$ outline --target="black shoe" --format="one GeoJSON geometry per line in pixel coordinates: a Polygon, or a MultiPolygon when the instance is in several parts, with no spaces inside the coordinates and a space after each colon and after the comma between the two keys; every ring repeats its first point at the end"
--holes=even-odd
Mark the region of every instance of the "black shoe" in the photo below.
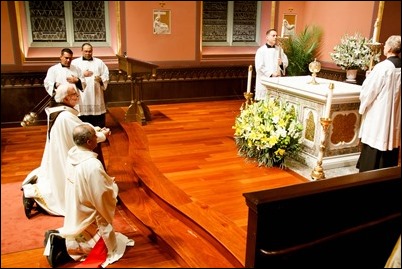
{"type": "Polygon", "coordinates": [[[50,266],[54,268],[73,260],[69,255],[66,248],[65,239],[59,235],[52,233],[51,233],[49,237],[50,243],[50,252],[48,257],[47,255],[47,259],[50,266]]]}
{"type": "Polygon", "coordinates": [[[32,198],[26,198],[23,192],[23,197],[22,195],[23,201],[24,211],[27,218],[30,219],[31,217],[31,212],[34,206],[35,202],[36,201],[32,198]]]}
{"type": "Polygon", "coordinates": [[[50,234],[55,233],[59,233],[59,231],[57,230],[47,230],[45,233],[44,246],[46,247],[50,234]]]}

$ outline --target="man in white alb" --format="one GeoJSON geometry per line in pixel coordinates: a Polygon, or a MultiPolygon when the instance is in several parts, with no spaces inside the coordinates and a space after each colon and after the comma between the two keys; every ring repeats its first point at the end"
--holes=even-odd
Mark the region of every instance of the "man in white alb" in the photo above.
{"type": "Polygon", "coordinates": [[[267,96],[267,90],[265,86],[260,82],[264,79],[271,77],[279,77],[285,74],[285,71],[288,65],[288,59],[286,55],[281,47],[277,45],[277,31],[274,29],[269,29],[266,33],[266,43],[257,50],[255,57],[256,81],[255,96],[255,100],[264,100],[267,96]]]}

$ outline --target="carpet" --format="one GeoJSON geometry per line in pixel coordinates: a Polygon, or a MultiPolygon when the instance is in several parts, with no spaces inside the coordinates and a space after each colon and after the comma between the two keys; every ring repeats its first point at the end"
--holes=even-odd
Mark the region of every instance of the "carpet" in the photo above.
{"type": "MultiPolygon", "coordinates": [[[[53,216],[42,213],[35,215],[30,219],[26,219],[22,202],[21,182],[1,184],[1,254],[4,254],[44,247],[43,243],[45,231],[61,227],[63,224],[64,217],[53,216]]],[[[138,229],[128,218],[119,205],[116,209],[115,218],[113,224],[115,230],[124,234],[132,233],[138,231],[138,229]]]]}

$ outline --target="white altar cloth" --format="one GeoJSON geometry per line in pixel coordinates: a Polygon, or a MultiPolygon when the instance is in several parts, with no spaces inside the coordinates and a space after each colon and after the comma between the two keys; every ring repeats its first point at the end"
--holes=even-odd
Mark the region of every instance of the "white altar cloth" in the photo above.
{"type": "Polygon", "coordinates": [[[330,113],[330,117],[332,121],[328,132],[323,156],[322,167],[326,169],[355,165],[360,154],[358,134],[360,123],[360,115],[358,112],[360,102],[359,98],[361,87],[360,85],[353,84],[321,78],[315,78],[319,85],[309,84],[312,80],[312,76],[291,76],[287,77],[277,77],[265,79],[262,82],[267,88],[269,92],[268,96],[273,97],[278,97],[293,104],[304,127],[303,134],[303,146],[300,161],[312,168],[316,167],[322,138],[324,137],[324,132],[319,119],[324,116],[324,114],[330,82],[334,84],[333,95],[330,113]]]}

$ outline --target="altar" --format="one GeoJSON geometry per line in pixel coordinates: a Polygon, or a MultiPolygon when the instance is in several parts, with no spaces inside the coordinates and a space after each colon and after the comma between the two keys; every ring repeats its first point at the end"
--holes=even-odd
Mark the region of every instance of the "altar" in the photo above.
{"type": "Polygon", "coordinates": [[[321,166],[325,169],[329,169],[355,165],[360,154],[360,150],[358,134],[360,126],[360,120],[361,116],[358,112],[360,102],[359,98],[361,86],[353,84],[321,78],[315,78],[317,85],[311,84],[312,76],[292,76],[287,77],[274,77],[261,81],[267,87],[270,97],[278,97],[292,104],[296,110],[299,120],[303,124],[302,143],[302,151],[297,161],[301,162],[312,168],[316,167],[321,145],[321,141],[325,134],[320,122],[320,118],[324,116],[330,83],[334,85],[331,106],[330,104],[329,116],[332,120],[328,130],[321,166]]]}

